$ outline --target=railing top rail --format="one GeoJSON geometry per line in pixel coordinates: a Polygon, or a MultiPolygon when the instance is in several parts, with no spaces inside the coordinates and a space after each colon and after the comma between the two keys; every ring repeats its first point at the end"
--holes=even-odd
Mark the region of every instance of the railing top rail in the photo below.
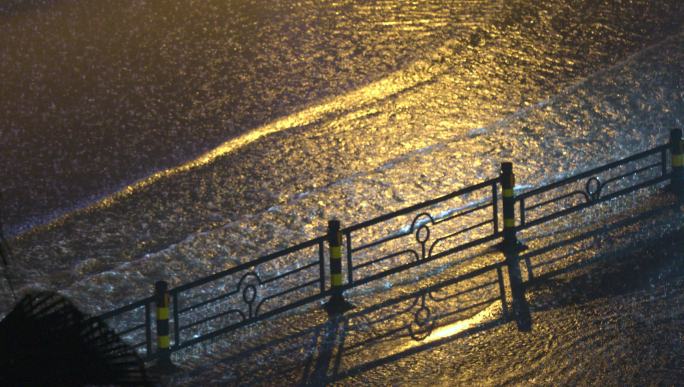
{"type": "Polygon", "coordinates": [[[318,244],[326,240],[326,236],[321,236],[301,243],[276,252],[262,256],[256,259],[239,265],[196,280],[185,284],[180,285],[174,288],[169,290],[169,294],[176,294],[181,292],[213,281],[218,279],[270,261],[299,250],[307,248],[318,244]]]}
{"type": "Polygon", "coordinates": [[[520,194],[515,199],[520,200],[554,189],[571,182],[580,180],[587,177],[591,177],[597,173],[605,171],[630,162],[638,160],[663,151],[669,148],[669,144],[663,144],[650,149],[613,162],[592,169],[563,179],[520,194]]]}
{"type": "Polygon", "coordinates": [[[342,233],[349,233],[393,218],[397,216],[408,214],[422,208],[431,206],[440,202],[484,188],[498,182],[499,178],[494,178],[482,182],[475,185],[463,188],[434,199],[428,200],[387,214],[381,215],[377,217],[348,227],[341,230],[342,233]]]}
{"type": "Polygon", "coordinates": [[[123,306],[110,311],[104,313],[92,318],[98,318],[104,320],[115,316],[135,309],[145,305],[149,303],[154,302],[154,296],[148,297],[123,306]]]}

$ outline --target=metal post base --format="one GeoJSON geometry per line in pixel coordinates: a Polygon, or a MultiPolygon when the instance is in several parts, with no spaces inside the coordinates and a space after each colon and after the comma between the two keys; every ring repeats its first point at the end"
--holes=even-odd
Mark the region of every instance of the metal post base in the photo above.
{"type": "Polygon", "coordinates": [[[329,316],[334,316],[342,314],[354,308],[353,304],[352,304],[345,300],[341,294],[334,294],[324,306],[324,310],[325,309],[329,316]]]}
{"type": "Polygon", "coordinates": [[[502,252],[511,252],[518,253],[524,251],[528,249],[527,245],[518,240],[515,244],[512,249],[506,246],[504,242],[500,242],[493,246],[497,251],[502,252]]]}
{"type": "Polygon", "coordinates": [[[170,359],[157,359],[153,365],[147,369],[148,371],[154,374],[159,375],[167,375],[175,373],[181,370],[180,368],[171,362],[170,359]]]}

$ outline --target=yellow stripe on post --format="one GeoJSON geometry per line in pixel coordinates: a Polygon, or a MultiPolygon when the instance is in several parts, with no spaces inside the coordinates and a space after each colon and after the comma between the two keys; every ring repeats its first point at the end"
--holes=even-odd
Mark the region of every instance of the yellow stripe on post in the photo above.
{"type": "Polygon", "coordinates": [[[330,249],[331,259],[341,259],[341,246],[331,246],[330,249]]]}
{"type": "Polygon", "coordinates": [[[504,219],[504,227],[509,228],[511,228],[515,226],[515,220],[513,219],[504,219]]]}
{"type": "Polygon", "coordinates": [[[511,188],[506,188],[504,189],[503,190],[503,196],[506,197],[513,197],[513,189],[511,188]]]}
{"type": "Polygon", "coordinates": [[[340,274],[331,274],[331,282],[333,286],[342,286],[342,275],[340,274]]]}
{"type": "Polygon", "coordinates": [[[168,320],[169,318],[169,308],[167,307],[160,307],[162,308],[157,308],[157,319],[160,320],[168,320]]]}
{"type": "Polygon", "coordinates": [[[673,155],[672,158],[672,166],[675,167],[684,167],[684,154],[680,154],[678,155],[673,155]]]}
{"type": "Polygon", "coordinates": [[[158,336],[158,347],[161,349],[168,349],[170,346],[170,338],[167,334],[167,336],[158,336]]]}

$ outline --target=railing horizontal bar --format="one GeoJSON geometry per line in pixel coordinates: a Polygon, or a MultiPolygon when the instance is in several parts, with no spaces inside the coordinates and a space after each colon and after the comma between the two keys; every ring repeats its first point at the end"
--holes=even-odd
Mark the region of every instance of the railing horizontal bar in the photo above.
{"type": "Polygon", "coordinates": [[[145,323],[141,323],[143,324],[136,325],[132,327],[120,332],[116,332],[118,335],[123,336],[130,333],[134,331],[145,327],[146,326],[145,323]]]}
{"type": "MultiPolygon", "coordinates": [[[[437,254],[419,261],[412,262],[389,269],[383,272],[372,275],[359,280],[355,280],[353,284],[347,284],[342,288],[345,290],[365,284],[391,275],[396,274],[423,264],[427,262],[433,261],[443,257],[449,255],[489,242],[499,237],[499,234],[494,234],[471,241],[437,254]]],[[[480,270],[479,270],[473,273],[480,273],[480,270]]]]}
{"type": "Polygon", "coordinates": [[[443,201],[487,187],[498,182],[498,178],[495,178],[482,182],[478,184],[461,189],[434,199],[428,200],[394,212],[387,214],[353,225],[342,230],[342,232],[352,232],[367,227],[398,216],[407,214],[423,208],[428,207],[443,201]]]}
{"type": "Polygon", "coordinates": [[[522,199],[544,192],[551,190],[573,181],[580,180],[586,177],[590,177],[595,174],[621,165],[647,157],[653,154],[657,154],[663,150],[668,148],[668,145],[661,145],[656,147],[610,163],[558,181],[520,194],[517,198],[522,199]]]}
{"type": "Polygon", "coordinates": [[[410,230],[403,233],[396,233],[398,234],[388,236],[358,247],[352,249],[352,252],[356,252],[382,244],[402,237],[413,234],[411,230],[410,230]]]}
{"type": "Polygon", "coordinates": [[[487,220],[482,222],[481,222],[474,225],[470,226],[467,227],[446,235],[436,239],[435,243],[438,241],[445,240],[454,236],[465,233],[483,226],[490,224],[493,220],[487,220]]]}
{"type": "Polygon", "coordinates": [[[234,267],[194,281],[174,288],[169,291],[171,294],[184,291],[191,288],[199,286],[223,277],[236,273],[281,257],[306,248],[316,245],[322,241],[325,241],[325,235],[276,252],[261,257],[234,267]]]}
{"type": "Polygon", "coordinates": [[[589,207],[615,198],[640,189],[666,181],[670,178],[669,174],[667,175],[658,177],[624,189],[615,192],[590,202],[577,205],[540,218],[532,221],[527,221],[525,225],[518,227],[518,230],[523,230],[555,219],[589,207]]]}
{"type": "Polygon", "coordinates": [[[171,351],[174,352],[182,349],[227,333],[253,323],[267,319],[274,316],[302,306],[330,296],[331,293],[328,289],[328,291],[317,294],[286,305],[263,314],[217,330],[193,339],[185,341],[181,345],[171,348],[171,351]]]}
{"type": "Polygon", "coordinates": [[[626,177],[646,171],[657,167],[661,167],[661,162],[656,163],[648,165],[644,167],[625,173],[611,178],[602,183],[604,187],[608,184],[626,177]]]}
{"type": "Polygon", "coordinates": [[[230,314],[236,314],[240,316],[244,319],[244,314],[241,310],[235,309],[229,309],[229,310],[213,315],[185,325],[179,327],[179,331],[187,330],[188,329],[219,318],[224,317],[230,314]]]}
{"type": "Polygon", "coordinates": [[[484,209],[491,207],[493,204],[493,202],[487,202],[486,204],[475,207],[446,217],[435,221],[435,225],[436,224],[442,223],[459,217],[465,216],[471,213],[484,209]]]}
{"type": "Polygon", "coordinates": [[[382,257],[354,266],[354,270],[357,270],[381,261],[406,254],[407,253],[411,253],[415,255],[413,256],[419,257],[418,253],[413,250],[409,249],[405,250],[404,250],[386,255],[382,257]]]}
{"type": "Polygon", "coordinates": [[[319,280],[317,277],[316,279],[288,289],[279,293],[272,295],[263,298],[261,302],[262,303],[267,300],[273,299],[292,292],[308,287],[315,284],[318,284],[319,280]]]}
{"type": "Polygon", "coordinates": [[[290,275],[310,268],[315,266],[319,266],[319,261],[315,261],[311,263],[306,265],[305,265],[293,270],[262,281],[262,284],[265,284],[276,281],[280,279],[290,275]]]}
{"type": "Polygon", "coordinates": [[[179,314],[186,312],[190,310],[196,309],[201,307],[218,301],[229,297],[235,295],[239,293],[239,289],[219,295],[198,303],[191,305],[179,310],[179,314]]]}
{"type": "Polygon", "coordinates": [[[141,347],[146,345],[146,341],[144,341],[139,343],[133,344],[131,344],[130,347],[134,349],[137,348],[141,347]]]}
{"type": "Polygon", "coordinates": [[[540,202],[530,206],[526,206],[525,209],[527,212],[531,211],[548,204],[555,203],[567,198],[579,195],[586,198],[586,192],[576,190],[547,200],[540,202]]]}
{"type": "Polygon", "coordinates": [[[154,303],[154,297],[148,297],[143,299],[107,312],[95,317],[94,317],[89,320],[93,320],[98,318],[102,320],[105,320],[113,317],[127,312],[141,307],[148,303],[154,303]]]}

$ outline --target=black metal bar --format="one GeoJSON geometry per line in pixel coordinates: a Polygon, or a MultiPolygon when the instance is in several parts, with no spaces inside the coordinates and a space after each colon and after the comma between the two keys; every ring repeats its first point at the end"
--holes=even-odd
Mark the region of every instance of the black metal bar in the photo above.
{"type": "Polygon", "coordinates": [[[284,273],[262,281],[262,284],[266,284],[280,279],[298,272],[300,272],[315,266],[319,264],[319,262],[313,262],[308,264],[307,264],[296,269],[294,269],[288,272],[284,273]]]}
{"type": "Polygon", "coordinates": [[[353,249],[352,252],[356,252],[376,246],[408,235],[412,235],[412,230],[410,230],[405,232],[392,235],[379,239],[364,245],[362,245],[353,249]]]}
{"type": "Polygon", "coordinates": [[[325,237],[319,237],[264,256],[237,266],[191,282],[179,286],[170,290],[171,293],[184,291],[213,281],[220,278],[248,269],[292,253],[315,245],[322,241],[325,241],[325,237]]]}
{"type": "Polygon", "coordinates": [[[497,235],[491,235],[469,242],[463,244],[419,261],[412,262],[395,267],[382,272],[371,275],[362,279],[356,279],[352,287],[348,283],[344,288],[345,290],[354,287],[363,285],[368,283],[388,276],[399,273],[417,266],[436,260],[445,256],[453,254],[491,241],[499,237],[497,235]]]}
{"type": "Polygon", "coordinates": [[[260,303],[260,304],[267,300],[273,299],[298,290],[308,287],[317,283],[319,279],[314,279],[316,280],[309,281],[299,285],[292,287],[280,292],[270,296],[266,297],[264,297],[260,303]]]}
{"type": "Polygon", "coordinates": [[[503,249],[511,249],[516,247],[518,243],[516,236],[515,217],[515,211],[514,207],[515,203],[514,189],[515,185],[515,176],[513,172],[513,166],[511,162],[503,162],[501,165],[500,175],[499,177],[502,190],[503,212],[504,221],[503,236],[503,249]]]}
{"type": "Polygon", "coordinates": [[[179,314],[180,316],[179,310],[178,303],[179,305],[178,298],[180,293],[176,293],[172,294],[174,314],[173,312],[174,320],[174,346],[175,346],[179,345],[180,341],[180,337],[179,330],[180,321],[179,314]]]}
{"type": "Polygon", "coordinates": [[[487,220],[467,227],[446,235],[442,237],[436,239],[432,246],[438,241],[444,240],[460,234],[462,234],[472,230],[475,229],[479,228],[490,223],[492,221],[487,220]]]}
{"type": "Polygon", "coordinates": [[[682,130],[678,128],[676,129],[672,129],[670,133],[670,141],[669,146],[671,158],[671,182],[670,189],[676,194],[680,201],[684,201],[684,142],[682,139],[682,130]]]}
{"type": "Polygon", "coordinates": [[[537,208],[542,207],[548,204],[560,202],[561,200],[580,195],[586,199],[587,195],[584,191],[577,190],[561,195],[552,198],[535,204],[526,208],[529,212],[537,209],[537,208]]]}
{"type": "Polygon", "coordinates": [[[345,232],[346,242],[346,248],[347,270],[347,283],[353,283],[353,272],[352,251],[352,247],[351,232],[345,232]]]}
{"type": "Polygon", "coordinates": [[[455,232],[436,239],[435,240],[430,247],[428,254],[430,257],[434,248],[439,242],[446,240],[460,234],[466,233],[467,232],[481,227],[491,222],[489,221],[484,221],[477,224],[459,230],[455,232]]]}
{"type": "Polygon", "coordinates": [[[145,323],[142,323],[129,328],[128,328],[125,330],[116,333],[119,334],[117,335],[124,336],[132,332],[145,327],[145,323]]]}
{"type": "Polygon", "coordinates": [[[184,313],[190,310],[196,309],[201,307],[215,302],[228,297],[235,295],[239,293],[239,288],[236,290],[216,296],[202,302],[188,306],[180,310],[179,313],[184,313]]]}
{"type": "Polygon", "coordinates": [[[145,324],[146,348],[146,352],[148,355],[152,353],[152,331],[151,314],[151,310],[150,303],[145,303],[145,324]]]}
{"type": "MultiPolygon", "coordinates": [[[[470,209],[439,219],[435,220],[435,224],[437,224],[451,220],[455,218],[461,217],[469,214],[486,208],[492,206],[492,202],[486,202],[488,203],[478,206],[474,207],[470,209]]],[[[489,222],[488,220],[487,223],[489,222]]]]}
{"type": "Polygon", "coordinates": [[[662,149],[661,152],[661,175],[663,176],[667,175],[667,151],[666,149],[662,149]]]}
{"type": "Polygon", "coordinates": [[[523,198],[522,197],[519,201],[520,222],[520,226],[524,226],[526,222],[526,214],[525,199],[523,198]]]}
{"type": "Polygon", "coordinates": [[[496,182],[495,182],[491,184],[492,190],[492,199],[493,215],[492,220],[493,218],[493,233],[496,234],[498,233],[498,201],[497,186],[496,182]]]}
{"type": "Polygon", "coordinates": [[[608,184],[626,177],[643,172],[647,170],[652,169],[661,165],[659,161],[658,163],[648,165],[644,167],[613,177],[603,182],[602,186],[604,187],[608,184]]]}
{"type": "Polygon", "coordinates": [[[496,182],[498,179],[491,179],[472,186],[461,189],[434,199],[425,201],[403,209],[387,214],[379,216],[370,220],[353,225],[342,230],[344,232],[352,232],[381,222],[398,216],[410,213],[422,208],[431,206],[446,200],[472,192],[476,191],[496,182]]]}
{"type": "Polygon", "coordinates": [[[142,342],[140,342],[135,344],[131,344],[130,347],[134,349],[136,349],[138,348],[146,345],[146,342],[144,341],[142,342]]]}
{"type": "Polygon", "coordinates": [[[556,188],[569,183],[570,182],[579,180],[613,168],[651,155],[662,151],[662,149],[666,149],[668,145],[661,145],[656,147],[610,163],[584,172],[550,184],[523,193],[518,195],[518,199],[523,198],[527,198],[556,188]]]}
{"type": "Polygon", "coordinates": [[[561,210],[555,213],[527,222],[525,226],[518,227],[519,230],[526,229],[555,219],[589,207],[615,198],[637,190],[663,182],[669,179],[669,174],[667,175],[658,177],[624,189],[615,192],[604,196],[590,202],[585,202],[569,208],[561,210]]]}
{"type": "Polygon", "coordinates": [[[403,255],[407,253],[411,253],[413,254],[415,259],[419,259],[419,255],[415,251],[410,249],[406,249],[401,251],[392,253],[373,260],[365,262],[361,264],[357,265],[355,269],[361,269],[367,266],[395,257],[403,255]]]}
{"type": "Polygon", "coordinates": [[[179,330],[185,330],[202,324],[228,315],[233,313],[239,315],[243,321],[247,319],[245,315],[241,310],[237,309],[229,309],[229,310],[213,315],[204,318],[193,322],[179,328],[179,330]]]}
{"type": "Polygon", "coordinates": [[[146,305],[146,304],[154,302],[154,297],[148,297],[132,303],[118,308],[102,314],[98,316],[94,317],[89,320],[99,319],[104,320],[120,315],[127,312],[141,307],[146,305]]]}
{"type": "Polygon", "coordinates": [[[317,294],[286,305],[263,314],[243,321],[239,323],[222,328],[206,334],[183,342],[180,346],[172,348],[172,351],[177,351],[232,331],[253,323],[267,319],[274,316],[313,302],[317,301],[331,295],[331,291],[329,290],[325,292],[317,294]]]}
{"type": "Polygon", "coordinates": [[[325,270],[324,247],[324,241],[320,241],[318,245],[319,253],[319,271],[320,291],[321,293],[325,292],[325,270]]]}

